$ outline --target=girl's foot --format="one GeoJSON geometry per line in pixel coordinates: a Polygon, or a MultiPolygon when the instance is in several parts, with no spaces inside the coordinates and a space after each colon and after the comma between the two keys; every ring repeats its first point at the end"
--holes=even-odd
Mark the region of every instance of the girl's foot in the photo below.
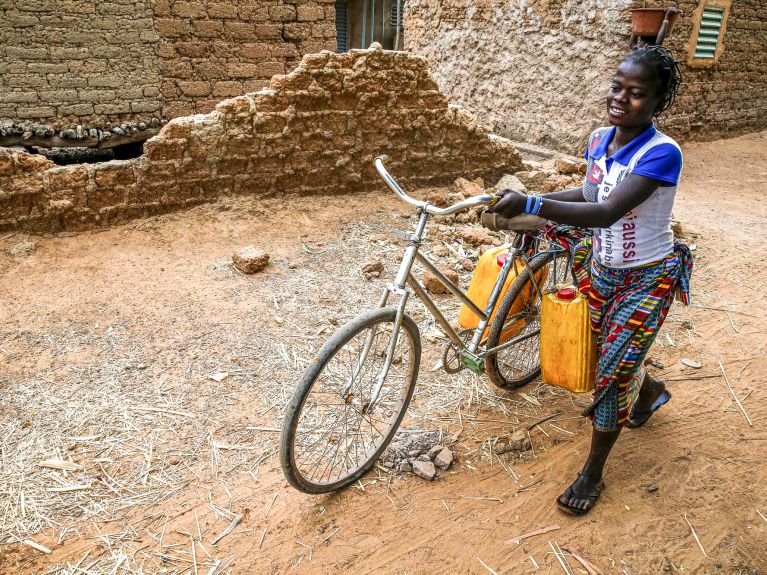
{"type": "Polygon", "coordinates": [[[646,423],[652,415],[657,410],[671,399],[671,395],[668,391],[663,383],[652,378],[649,374],[646,374],[636,402],[631,411],[628,422],[626,426],[633,429],[640,427],[646,423]]]}
{"type": "Polygon", "coordinates": [[[597,479],[591,478],[581,473],[564,493],[558,497],[556,501],[559,508],[564,512],[580,516],[585,514],[593,508],[605,486],[604,482],[601,478],[597,479]]]}

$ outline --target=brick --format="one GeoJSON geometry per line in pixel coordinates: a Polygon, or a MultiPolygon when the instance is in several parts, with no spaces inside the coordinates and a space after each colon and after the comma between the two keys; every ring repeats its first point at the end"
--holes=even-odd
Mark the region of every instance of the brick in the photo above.
{"type": "Polygon", "coordinates": [[[48,57],[48,52],[47,48],[20,47],[8,46],[6,49],[6,58],[12,61],[15,60],[21,61],[36,60],[46,60],[48,57]]]}
{"type": "Polygon", "coordinates": [[[256,24],[254,32],[254,38],[258,40],[282,40],[282,26],[271,24],[256,24]]]}
{"type": "Polygon", "coordinates": [[[229,19],[238,19],[238,13],[237,6],[230,3],[212,2],[207,5],[207,13],[210,18],[229,19]]]}
{"type": "Polygon", "coordinates": [[[67,166],[54,168],[47,171],[48,183],[49,189],[53,192],[86,189],[88,182],[88,173],[86,166],[67,166]]]}
{"type": "Polygon", "coordinates": [[[116,96],[114,90],[83,89],[81,89],[78,94],[82,100],[103,102],[115,100],[116,96]]]}
{"type": "Polygon", "coordinates": [[[257,64],[258,70],[258,75],[263,78],[270,78],[275,75],[285,73],[285,66],[284,62],[278,61],[274,61],[270,62],[262,62],[257,64]]]}
{"type": "Polygon", "coordinates": [[[279,22],[290,22],[296,20],[296,8],[291,5],[277,5],[269,8],[269,16],[272,21],[279,22]]]}
{"type": "Polygon", "coordinates": [[[162,117],[171,118],[190,115],[194,113],[194,107],[189,101],[170,101],[163,104],[161,113],[162,117]]]}
{"type": "Polygon", "coordinates": [[[191,41],[189,42],[179,42],[175,43],[175,51],[179,56],[193,58],[203,58],[208,56],[210,51],[208,42],[201,42],[191,41]]]}
{"type": "Polygon", "coordinates": [[[210,83],[206,81],[180,81],[178,84],[179,88],[184,95],[196,97],[200,97],[209,95],[211,91],[210,83]]]}
{"type": "Polygon", "coordinates": [[[47,106],[40,107],[22,108],[17,112],[19,119],[41,119],[55,116],[56,112],[55,108],[47,106]]]}
{"type": "Polygon", "coordinates": [[[155,28],[158,33],[168,38],[175,38],[187,35],[191,32],[191,27],[189,21],[185,20],[180,20],[165,18],[155,19],[155,28]]]}
{"type": "Polygon", "coordinates": [[[38,101],[38,96],[37,92],[31,91],[5,91],[0,93],[0,102],[11,103],[34,103],[38,101]]]}
{"type": "Polygon", "coordinates": [[[315,21],[324,20],[325,16],[325,12],[323,7],[318,5],[299,5],[297,8],[297,21],[315,21]]]}
{"type": "Polygon", "coordinates": [[[68,116],[72,115],[81,116],[86,116],[90,115],[94,113],[94,108],[93,104],[87,103],[83,103],[79,104],[67,105],[59,107],[59,114],[63,116],[68,116]]]}
{"type": "Polygon", "coordinates": [[[272,52],[271,50],[272,44],[264,43],[250,43],[240,45],[240,58],[250,61],[260,61],[268,59],[272,52]]]}
{"type": "Polygon", "coordinates": [[[172,15],[182,18],[200,18],[206,16],[206,11],[204,5],[199,2],[175,1],[172,7],[172,15]]]}
{"type": "Polygon", "coordinates": [[[96,76],[87,78],[87,83],[88,87],[101,88],[117,88],[124,83],[124,79],[116,76],[96,76]]]}
{"type": "Polygon", "coordinates": [[[104,104],[94,104],[94,110],[95,114],[101,115],[105,115],[124,114],[130,113],[130,107],[129,103],[125,102],[118,102],[120,103],[104,104]]]}
{"type": "Polygon", "coordinates": [[[283,36],[286,40],[295,41],[306,40],[312,37],[311,28],[309,24],[303,23],[289,23],[284,25],[283,36]]]}
{"type": "Polygon", "coordinates": [[[255,76],[258,72],[258,65],[250,63],[235,63],[231,64],[228,64],[226,68],[227,75],[231,78],[249,78],[255,76]]]}
{"type": "Polygon", "coordinates": [[[160,102],[157,100],[148,100],[146,101],[132,102],[130,105],[132,112],[137,113],[148,113],[155,112],[159,110],[161,106],[160,102]]]}
{"type": "Polygon", "coordinates": [[[227,38],[243,40],[253,40],[255,29],[253,24],[249,23],[235,22],[228,22],[223,23],[224,29],[224,33],[227,38]]]}
{"type": "Polygon", "coordinates": [[[212,94],[214,97],[221,98],[236,96],[244,94],[243,83],[238,81],[219,81],[214,83],[212,94]]]}
{"type": "Polygon", "coordinates": [[[32,14],[25,14],[18,12],[8,12],[4,15],[11,28],[23,28],[37,25],[40,21],[39,17],[32,14]]]}
{"type": "Polygon", "coordinates": [[[94,169],[94,180],[97,187],[109,187],[126,186],[135,183],[135,174],[132,166],[123,164],[116,162],[108,162],[94,169]]]}
{"type": "Polygon", "coordinates": [[[192,22],[192,27],[194,34],[199,37],[220,37],[223,31],[223,22],[219,21],[197,20],[192,22]]]}
{"type": "Polygon", "coordinates": [[[144,154],[151,160],[180,160],[183,156],[187,141],[183,139],[154,139],[147,142],[144,147],[144,154]]]}

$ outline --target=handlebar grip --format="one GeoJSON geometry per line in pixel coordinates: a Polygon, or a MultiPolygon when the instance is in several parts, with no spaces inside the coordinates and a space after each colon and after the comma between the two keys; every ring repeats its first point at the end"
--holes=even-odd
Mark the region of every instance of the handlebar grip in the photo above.
{"type": "Polygon", "coordinates": [[[388,155],[384,154],[379,156],[378,155],[378,159],[385,163],[389,161],[390,159],[388,155]]]}

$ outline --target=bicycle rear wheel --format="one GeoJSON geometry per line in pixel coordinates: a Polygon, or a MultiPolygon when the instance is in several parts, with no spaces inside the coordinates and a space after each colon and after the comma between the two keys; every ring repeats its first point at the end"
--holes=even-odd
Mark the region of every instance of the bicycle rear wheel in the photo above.
{"type": "Polygon", "coordinates": [[[485,370],[492,382],[499,387],[505,389],[513,389],[524,386],[540,375],[540,317],[541,295],[554,286],[574,282],[569,254],[565,251],[547,253],[534,258],[513,282],[500,304],[488,336],[487,346],[488,350],[513,339],[515,343],[485,358],[485,370]],[[540,290],[540,295],[532,283],[530,270],[540,290]]]}
{"type": "Polygon", "coordinates": [[[411,400],[418,374],[421,350],[420,334],[414,321],[407,315],[403,316],[391,362],[387,362],[387,351],[392,337],[396,313],[395,308],[382,308],[369,311],[348,322],[326,342],[305,374],[288,407],[282,430],[280,456],[283,472],[291,485],[304,493],[319,494],[332,492],[355,482],[371,468],[397,430],[411,400]],[[380,384],[377,400],[371,403],[374,390],[380,384]]]}

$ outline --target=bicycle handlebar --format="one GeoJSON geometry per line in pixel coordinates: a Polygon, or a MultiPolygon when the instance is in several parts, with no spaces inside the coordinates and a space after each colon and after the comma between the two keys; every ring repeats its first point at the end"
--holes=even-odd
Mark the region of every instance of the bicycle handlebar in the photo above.
{"type": "Polygon", "coordinates": [[[492,205],[497,201],[497,197],[493,195],[485,193],[466,199],[445,208],[438,208],[433,206],[426,201],[418,200],[407,195],[401,188],[385,168],[384,163],[389,160],[388,156],[382,155],[376,158],[374,162],[377,171],[389,187],[404,201],[430,214],[443,216],[453,214],[466,209],[473,207],[485,205],[492,205]]]}

